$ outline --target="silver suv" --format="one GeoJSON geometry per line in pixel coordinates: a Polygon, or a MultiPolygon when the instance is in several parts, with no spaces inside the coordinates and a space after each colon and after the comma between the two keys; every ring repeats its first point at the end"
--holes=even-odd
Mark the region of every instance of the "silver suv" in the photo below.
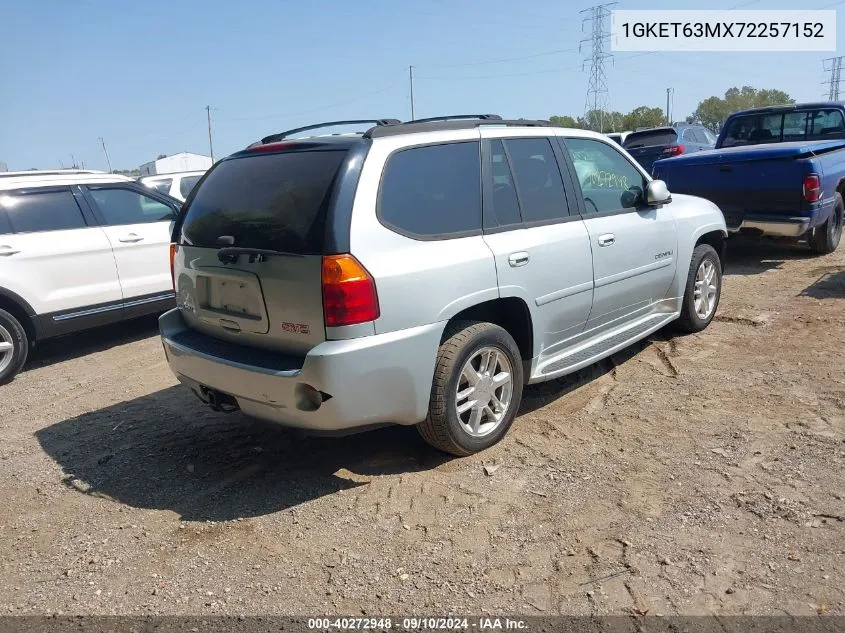
{"type": "Polygon", "coordinates": [[[615,352],[672,322],[688,333],[703,330],[712,320],[719,301],[726,228],[721,211],[708,200],[669,194],[662,181],[654,181],[617,145],[599,133],[548,126],[548,122],[506,121],[495,115],[470,115],[400,122],[393,120],[334,122],[272,135],[220,161],[205,175],[184,204],[174,228],[171,257],[178,307],[159,319],[164,348],[173,373],[209,405],[292,426],[321,431],[344,431],[388,424],[415,425],[429,443],[455,456],[484,450],[502,438],[518,412],[524,385],[564,376],[615,352]],[[366,124],[366,132],[293,138],[304,131],[342,124],[366,124]]]}

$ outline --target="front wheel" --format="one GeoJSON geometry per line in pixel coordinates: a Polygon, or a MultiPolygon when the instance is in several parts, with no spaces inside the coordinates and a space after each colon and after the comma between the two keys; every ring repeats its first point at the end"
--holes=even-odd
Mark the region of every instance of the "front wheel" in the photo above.
{"type": "Polygon", "coordinates": [[[715,249],[708,244],[700,244],[694,248],[691,260],[680,317],[677,322],[677,326],[682,332],[692,333],[704,330],[714,318],[720,298],[722,282],[722,269],[719,257],[715,249]]]}
{"type": "Polygon", "coordinates": [[[835,197],[834,205],[831,216],[823,225],[814,229],[808,240],[811,250],[818,254],[829,254],[834,252],[838,246],[840,241],[843,228],[843,209],[845,209],[841,195],[836,192],[835,197]]]}
{"type": "Polygon", "coordinates": [[[0,308],[0,385],[10,382],[23,367],[28,353],[28,341],[25,329],[13,315],[0,308]]]}
{"type": "Polygon", "coordinates": [[[428,416],[417,428],[423,438],[434,447],[457,456],[466,456],[488,448],[500,441],[514,420],[521,401],[523,382],[522,360],[514,340],[506,330],[494,324],[468,321],[451,325],[439,349],[431,393],[428,416]]]}

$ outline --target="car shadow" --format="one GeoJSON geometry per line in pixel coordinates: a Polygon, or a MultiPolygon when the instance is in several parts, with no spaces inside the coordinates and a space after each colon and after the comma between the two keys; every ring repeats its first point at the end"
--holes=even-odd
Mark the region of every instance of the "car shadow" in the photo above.
{"type": "Polygon", "coordinates": [[[141,340],[158,334],[158,315],[152,315],[100,327],[73,335],[64,336],[38,343],[31,351],[23,372],[88,355],[92,353],[103,351],[113,347],[141,340]]]}
{"type": "Polygon", "coordinates": [[[345,489],[367,485],[370,477],[432,469],[450,458],[429,448],[411,427],[391,427],[339,438],[309,436],[238,414],[215,413],[205,407],[186,387],[175,386],[78,416],[39,430],[35,436],[45,452],[63,468],[63,484],[86,494],[106,497],[134,507],[171,510],[190,521],[221,521],[270,514],[345,489]]]}
{"type": "Polygon", "coordinates": [[[817,279],[798,295],[820,299],[845,298],[845,267],[839,266],[829,266],[827,267],[821,267],[812,271],[812,274],[819,275],[817,279]]]}
{"type": "Polygon", "coordinates": [[[799,259],[809,259],[815,256],[806,245],[793,241],[741,235],[732,235],[728,241],[724,274],[728,276],[739,275],[754,275],[781,268],[785,261],[799,259]]]}

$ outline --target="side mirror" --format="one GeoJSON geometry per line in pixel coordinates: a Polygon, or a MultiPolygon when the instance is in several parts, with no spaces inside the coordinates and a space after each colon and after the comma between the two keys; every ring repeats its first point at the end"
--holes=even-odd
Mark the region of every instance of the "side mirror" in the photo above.
{"type": "Polygon", "coordinates": [[[669,203],[673,200],[665,182],[661,180],[652,180],[646,184],[645,198],[646,204],[650,206],[658,206],[669,203]]]}

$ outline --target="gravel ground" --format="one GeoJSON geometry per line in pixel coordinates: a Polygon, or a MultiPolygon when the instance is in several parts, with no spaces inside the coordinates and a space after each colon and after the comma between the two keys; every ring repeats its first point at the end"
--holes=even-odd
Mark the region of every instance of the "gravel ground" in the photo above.
{"type": "Polygon", "coordinates": [[[311,438],[244,418],[210,412],[170,375],[151,319],[40,346],[25,372],[0,391],[0,494],[0,614],[400,614],[404,613],[619,614],[845,614],[845,362],[845,247],[828,257],[811,257],[798,246],[733,242],[717,321],[702,334],[679,337],[665,331],[577,375],[527,389],[521,414],[505,441],[483,454],[456,460],[430,450],[411,428],[393,428],[339,439],[311,438]]]}

